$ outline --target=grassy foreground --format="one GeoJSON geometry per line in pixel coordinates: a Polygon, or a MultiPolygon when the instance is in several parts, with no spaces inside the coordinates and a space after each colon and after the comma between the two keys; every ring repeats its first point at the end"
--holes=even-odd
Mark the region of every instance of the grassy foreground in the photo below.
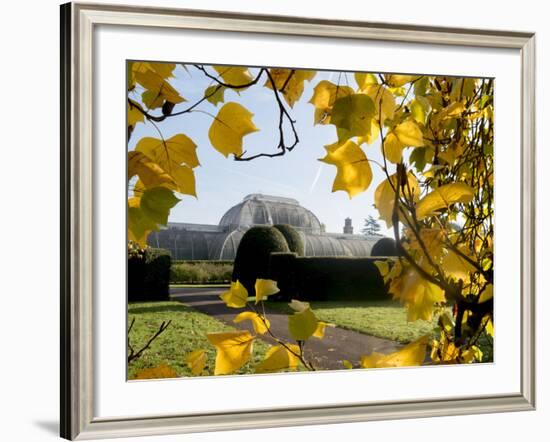
{"type": "MultiPolygon", "coordinates": [[[[206,369],[209,375],[213,375],[214,362],[216,353],[215,349],[207,340],[206,333],[211,332],[230,331],[235,329],[209,316],[199,312],[178,302],[151,302],[149,303],[129,303],[128,308],[128,324],[135,318],[135,322],[130,334],[130,341],[136,351],[144,345],[151,336],[155,333],[162,322],[172,320],[170,325],[153,343],[149,349],[145,351],[141,357],[131,362],[128,368],[128,378],[133,380],[137,371],[144,368],[152,368],[164,363],[176,370],[178,376],[193,376],[185,363],[186,356],[192,351],[198,349],[205,349],[208,354],[208,364],[206,369]]],[[[235,374],[249,374],[254,372],[253,367],[264,358],[269,345],[258,339],[254,344],[253,358],[240,370],[235,374]]]]}
{"type": "MultiPolygon", "coordinates": [[[[330,301],[310,302],[311,306],[318,319],[327,322],[332,323],[340,327],[379,337],[393,340],[403,343],[411,342],[426,334],[431,333],[436,323],[436,318],[431,322],[420,320],[412,322],[407,322],[407,311],[399,302],[389,301],[349,301],[344,302],[330,301]]],[[[292,312],[287,303],[277,302],[267,302],[266,306],[273,309],[287,313],[292,312]]]]}

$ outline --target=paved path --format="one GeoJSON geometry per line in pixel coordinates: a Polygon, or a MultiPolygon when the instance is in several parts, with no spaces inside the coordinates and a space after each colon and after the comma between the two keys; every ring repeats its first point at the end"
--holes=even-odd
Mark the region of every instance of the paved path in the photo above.
{"type": "MultiPolygon", "coordinates": [[[[305,352],[309,359],[314,361],[315,366],[322,369],[343,369],[342,360],[347,359],[356,365],[362,356],[375,351],[385,353],[390,353],[401,347],[397,342],[368,335],[336,327],[326,327],[324,339],[311,338],[307,341],[305,352]]],[[[214,317],[224,323],[240,329],[252,330],[249,320],[236,324],[232,322],[233,318],[242,310],[229,308],[220,300],[219,295],[225,289],[215,288],[171,288],[170,291],[172,299],[179,301],[202,312],[214,317]]],[[[289,335],[287,315],[270,309],[265,312],[270,322],[273,334],[285,340],[292,340],[289,335]]],[[[268,335],[261,335],[262,339],[273,345],[273,342],[268,335]]]]}

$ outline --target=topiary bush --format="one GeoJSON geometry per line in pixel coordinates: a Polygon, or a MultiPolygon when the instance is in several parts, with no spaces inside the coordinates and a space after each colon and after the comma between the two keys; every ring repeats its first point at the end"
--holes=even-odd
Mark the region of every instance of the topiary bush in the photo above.
{"type": "Polygon", "coordinates": [[[371,256],[397,256],[397,251],[396,244],[394,239],[388,237],[384,237],[375,243],[371,251],[371,256]]]}
{"type": "Polygon", "coordinates": [[[159,301],[169,299],[169,284],[171,261],[171,257],[168,250],[149,247],[140,255],[131,255],[128,259],[128,301],[148,301],[152,300],[159,301]]]}
{"type": "Polygon", "coordinates": [[[382,277],[374,262],[378,259],[370,258],[338,257],[298,257],[294,254],[277,253],[271,256],[270,267],[270,274],[272,279],[276,280],[281,291],[273,300],[279,300],[288,301],[292,299],[308,301],[378,300],[388,298],[387,291],[382,277]]]}
{"type": "Polygon", "coordinates": [[[270,254],[274,252],[289,252],[289,248],[286,240],[282,233],[276,228],[269,226],[255,226],[246,231],[241,240],[238,247],[234,263],[234,268],[232,278],[233,281],[239,280],[246,288],[251,296],[254,294],[254,290],[255,280],[259,278],[265,279],[269,278],[269,270],[270,254]]]}
{"type": "Polygon", "coordinates": [[[273,226],[275,228],[281,232],[287,241],[288,247],[291,252],[295,253],[299,256],[305,256],[305,245],[303,239],[296,229],[289,225],[285,224],[278,224],[273,226]]]}

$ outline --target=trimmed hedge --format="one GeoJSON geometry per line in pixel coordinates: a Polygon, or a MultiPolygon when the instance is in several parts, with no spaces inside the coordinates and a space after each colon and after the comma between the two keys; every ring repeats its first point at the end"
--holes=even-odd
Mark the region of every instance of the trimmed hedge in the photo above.
{"type": "Polygon", "coordinates": [[[233,269],[233,261],[227,261],[220,263],[216,261],[191,261],[189,262],[173,263],[170,270],[170,283],[199,284],[228,283],[231,281],[233,269]]]}
{"type": "Polygon", "coordinates": [[[290,252],[296,253],[299,256],[305,256],[305,246],[304,242],[302,238],[296,229],[291,226],[287,224],[277,224],[272,226],[281,232],[285,238],[290,252]]]}
{"type": "Polygon", "coordinates": [[[371,256],[398,256],[395,240],[388,237],[384,237],[375,243],[371,251],[371,256]]]}
{"type": "Polygon", "coordinates": [[[382,277],[374,263],[378,258],[330,257],[298,257],[294,254],[288,253],[273,253],[270,260],[270,278],[276,280],[281,291],[274,299],[288,301],[292,299],[298,299],[306,301],[365,300],[374,300],[387,298],[388,294],[382,277]]]}
{"type": "Polygon", "coordinates": [[[289,252],[288,245],[282,233],[273,227],[269,226],[257,226],[251,228],[245,232],[239,244],[236,254],[232,279],[234,281],[239,280],[246,288],[250,294],[254,293],[255,280],[259,278],[268,278],[269,274],[269,270],[270,254],[274,252],[289,252]]]}
{"type": "Polygon", "coordinates": [[[148,247],[142,257],[132,257],[128,259],[128,301],[153,301],[169,300],[169,282],[171,262],[170,252],[167,250],[148,247]]]}

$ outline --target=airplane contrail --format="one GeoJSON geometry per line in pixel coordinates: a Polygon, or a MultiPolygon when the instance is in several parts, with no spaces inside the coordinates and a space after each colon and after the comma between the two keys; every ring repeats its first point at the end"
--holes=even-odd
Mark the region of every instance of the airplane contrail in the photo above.
{"type": "Polygon", "coordinates": [[[314,179],[310,187],[309,191],[310,195],[313,191],[319,179],[323,168],[323,164],[320,164],[318,170],[314,179]]]}

